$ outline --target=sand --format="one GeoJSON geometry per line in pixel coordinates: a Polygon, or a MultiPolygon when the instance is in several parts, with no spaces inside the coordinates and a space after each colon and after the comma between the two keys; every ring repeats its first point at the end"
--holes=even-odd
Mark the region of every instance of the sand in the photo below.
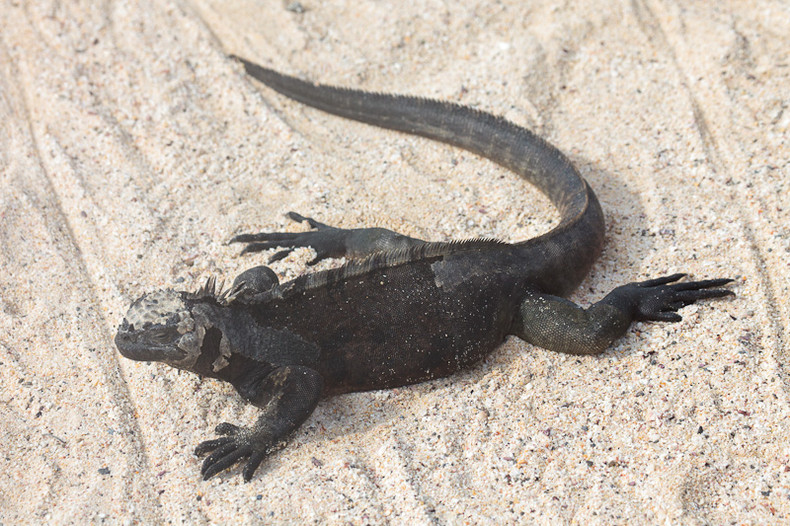
{"type": "MultiPolygon", "coordinates": [[[[790,518],[790,416],[788,353],[790,337],[790,141],[790,11],[787,2],[764,0],[737,2],[465,2],[168,0],[157,2],[3,2],[0,7],[0,439],[0,523],[160,523],[483,524],[498,523],[675,524],[786,523],[790,518]],[[251,423],[257,411],[241,403],[231,387],[157,364],[135,363],[119,357],[111,338],[131,300],[161,286],[194,289],[210,276],[230,279],[246,268],[266,262],[269,254],[239,257],[239,247],[225,243],[237,232],[300,229],[283,216],[291,209],[341,227],[382,225],[434,241],[492,235],[512,242],[547,231],[558,217],[545,198],[507,171],[457,149],[349,122],[304,108],[249,80],[228,52],[314,80],[366,89],[408,93],[473,105],[528,126],[568,153],[599,195],[608,223],[605,252],[572,299],[587,306],[619,284],[680,271],[698,279],[732,276],[737,298],[687,307],[679,324],[639,323],[601,357],[560,356],[512,338],[478,366],[450,378],[399,389],[342,396],[323,401],[286,448],[268,459],[249,484],[234,469],[203,483],[193,448],[221,422],[251,423]]],[[[308,249],[272,265],[282,281],[307,272],[308,249]]]]}

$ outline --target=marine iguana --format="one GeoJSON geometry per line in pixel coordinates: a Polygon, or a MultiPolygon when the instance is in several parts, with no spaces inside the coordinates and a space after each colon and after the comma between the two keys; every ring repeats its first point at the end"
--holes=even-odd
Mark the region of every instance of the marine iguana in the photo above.
{"type": "Polygon", "coordinates": [[[201,471],[205,480],[243,460],[243,480],[249,481],[261,462],[309,417],[321,397],[348,392],[390,388],[442,377],[476,363],[511,335],[552,351],[581,355],[600,354],[636,320],[679,322],[679,308],[701,300],[734,294],[723,287],[730,279],[679,282],[683,273],[620,286],[586,310],[563,298],[579,284],[602,249],[605,219],[595,193],[560,151],[528,130],[499,117],[456,104],[406,96],[365,92],[310,83],[240,59],[249,75],[289,98],[343,117],[444,142],[486,157],[524,177],[547,195],[562,216],[558,225],[543,236],[512,244],[492,239],[475,239],[458,242],[427,242],[380,228],[339,229],[291,212],[290,219],[307,222],[312,230],[301,233],[239,234],[230,241],[246,243],[243,253],[281,248],[270,260],[280,259],[297,247],[312,247],[317,254],[311,263],[327,258],[346,257],[351,261],[340,268],[309,274],[281,284],[272,270],[264,265],[243,272],[226,291],[212,279],[196,293],[166,290],[149,293],[133,302],[114,339],[121,355],[134,360],[156,361],[231,383],[242,397],[262,410],[252,428],[223,423],[215,428],[220,437],[197,445],[196,455],[208,454],[201,471]]]}

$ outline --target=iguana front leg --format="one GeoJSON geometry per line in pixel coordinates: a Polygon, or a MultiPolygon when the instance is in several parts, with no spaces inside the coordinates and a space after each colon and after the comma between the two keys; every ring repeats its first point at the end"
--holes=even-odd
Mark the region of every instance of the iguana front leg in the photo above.
{"type": "Polygon", "coordinates": [[[424,241],[406,236],[384,228],[343,229],[330,226],[291,211],[286,216],[297,222],[306,222],[315,230],[299,233],[287,233],[281,232],[249,234],[240,234],[231,239],[230,243],[237,242],[248,243],[241,253],[256,252],[281,247],[286,248],[275,253],[268,261],[273,262],[284,258],[297,247],[311,247],[316,251],[316,257],[307,264],[312,265],[324,259],[346,257],[353,259],[360,259],[377,252],[404,249],[424,244],[424,241]]]}
{"type": "Polygon", "coordinates": [[[323,386],[323,381],[318,372],[307,367],[290,365],[277,368],[263,376],[254,370],[234,385],[240,394],[250,402],[263,409],[255,425],[249,428],[237,426],[226,422],[217,426],[215,431],[223,437],[203,442],[196,447],[195,454],[199,456],[211,452],[204,462],[201,471],[205,480],[228,468],[240,460],[247,459],[242,473],[245,481],[249,481],[264,458],[280,446],[284,439],[307,419],[317,405],[323,386]]]}
{"type": "Polygon", "coordinates": [[[628,284],[617,288],[601,300],[585,310],[564,298],[531,292],[523,299],[512,333],[529,342],[541,347],[563,353],[581,355],[597,354],[603,351],[615,340],[623,335],[634,321],[659,321],[676,322],[682,320],[676,310],[700,300],[735,295],[732,291],[718,288],[734,280],[728,279],[718,279],[676,283],[685,274],[676,274],[656,279],[628,284]]]}
{"type": "Polygon", "coordinates": [[[258,266],[249,269],[243,272],[236,277],[227,295],[228,300],[234,300],[246,301],[254,298],[256,294],[263,293],[279,283],[276,273],[268,267],[264,266],[258,266]]]}

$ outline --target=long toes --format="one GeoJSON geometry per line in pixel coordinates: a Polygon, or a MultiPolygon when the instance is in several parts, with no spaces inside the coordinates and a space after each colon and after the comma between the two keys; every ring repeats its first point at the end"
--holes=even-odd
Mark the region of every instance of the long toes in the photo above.
{"type": "Polygon", "coordinates": [[[280,242],[282,247],[283,246],[291,244],[301,233],[283,232],[260,232],[262,233],[246,234],[240,234],[233,237],[228,243],[242,242],[246,243],[257,242],[280,242]]]}
{"type": "Polygon", "coordinates": [[[675,290],[695,290],[706,289],[723,286],[734,281],[733,279],[725,278],[721,278],[719,279],[712,279],[680,283],[670,286],[675,290]]]}
{"type": "Polygon", "coordinates": [[[273,233],[246,233],[244,234],[239,234],[232,237],[227,243],[249,243],[263,241],[268,240],[268,236],[273,233]]]}
{"type": "MultiPolygon", "coordinates": [[[[230,452],[226,455],[212,463],[210,466],[206,467],[204,462],[204,469],[202,469],[203,479],[206,480],[236,463],[240,459],[250,455],[252,449],[248,446],[241,447],[230,452]]],[[[205,461],[208,462],[209,458],[205,461]]]]}
{"type": "Polygon", "coordinates": [[[707,280],[711,283],[707,286],[710,287],[716,287],[725,285],[731,283],[735,281],[735,279],[729,278],[720,278],[718,279],[707,280]]]}
{"type": "Polygon", "coordinates": [[[197,456],[201,456],[218,448],[232,441],[233,439],[229,437],[225,437],[216,439],[202,442],[195,448],[194,453],[197,456]]]}
{"type": "Polygon", "coordinates": [[[650,313],[648,319],[653,321],[674,322],[678,322],[682,320],[682,317],[678,314],[674,312],[670,311],[661,311],[650,313]]]}
{"type": "Polygon", "coordinates": [[[678,280],[687,275],[682,273],[677,273],[667,276],[665,276],[648,280],[637,283],[640,287],[654,287],[668,284],[678,280]]]}
{"type": "Polygon", "coordinates": [[[257,469],[265,457],[266,457],[267,451],[259,451],[252,454],[247,462],[244,467],[242,473],[245,482],[249,482],[257,469]]]}
{"type": "Polygon", "coordinates": [[[289,255],[294,249],[290,248],[288,249],[282,250],[277,252],[269,258],[269,263],[272,263],[283,259],[289,255]]]}
{"type": "Polygon", "coordinates": [[[697,301],[707,299],[717,298],[734,295],[732,291],[724,289],[704,289],[700,290],[690,290],[677,292],[673,299],[683,302],[688,305],[697,301]]]}
{"type": "Polygon", "coordinates": [[[230,239],[227,243],[236,243],[240,242],[245,243],[256,241],[256,234],[238,234],[230,239]]]}
{"type": "Polygon", "coordinates": [[[313,220],[296,212],[290,211],[285,216],[295,222],[303,222],[313,220]]]}
{"type": "Polygon", "coordinates": [[[201,473],[205,473],[212,465],[229,453],[237,449],[237,445],[232,441],[219,447],[212,452],[204,461],[201,468],[201,473]]]}
{"type": "Polygon", "coordinates": [[[310,260],[305,264],[308,266],[312,266],[327,258],[332,257],[328,251],[321,250],[313,248],[316,252],[316,256],[310,260]]]}
{"type": "Polygon", "coordinates": [[[296,222],[307,222],[311,228],[317,229],[326,228],[332,228],[327,225],[323,223],[317,221],[310,217],[303,216],[295,212],[291,211],[286,214],[288,218],[296,222]]]}

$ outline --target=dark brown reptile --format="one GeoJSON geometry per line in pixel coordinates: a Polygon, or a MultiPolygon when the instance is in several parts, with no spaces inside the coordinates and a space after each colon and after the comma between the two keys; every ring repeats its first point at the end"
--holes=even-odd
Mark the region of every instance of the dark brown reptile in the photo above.
{"type": "Polygon", "coordinates": [[[308,222],[314,230],[302,233],[263,233],[237,236],[234,241],[248,243],[245,252],[282,248],[271,259],[279,259],[297,247],[313,247],[316,261],[330,257],[348,257],[351,262],[337,269],[310,274],[282,284],[268,267],[256,267],[241,274],[228,291],[219,292],[212,281],[196,293],[164,290],[146,294],[132,304],[114,340],[123,356],[136,360],[157,361],[231,383],[245,400],[261,408],[261,415],[251,428],[222,423],[215,429],[222,437],[199,444],[196,454],[210,453],[201,470],[206,479],[244,459],[243,478],[249,480],[263,459],[308,418],[321,397],[353,391],[390,388],[448,375],[479,360],[511,335],[547,349],[578,355],[600,354],[636,320],[680,321],[679,309],[698,300],[732,295],[731,291],[719,288],[732,280],[726,279],[680,282],[682,273],[619,287],[585,310],[562,297],[577,287],[601,251],[604,237],[604,218],[595,193],[561,152],[528,130],[486,113],[446,102],[315,85],[239,59],[251,76],[290,98],[340,116],[452,144],[488,158],[522,176],[545,193],[560,212],[560,224],[542,236],[513,244],[484,238],[450,243],[426,242],[380,228],[337,229],[291,212],[291,219],[308,222]]]}

